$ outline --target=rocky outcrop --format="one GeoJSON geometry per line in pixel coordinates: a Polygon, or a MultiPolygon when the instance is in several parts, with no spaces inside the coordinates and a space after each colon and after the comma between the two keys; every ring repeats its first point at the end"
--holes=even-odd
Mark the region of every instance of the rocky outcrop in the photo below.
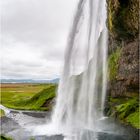
{"type": "MultiPolygon", "coordinates": [[[[124,104],[124,105],[129,102],[129,99],[137,102],[138,98],[139,90],[139,42],[138,37],[139,29],[138,31],[139,26],[138,22],[139,18],[139,1],[137,0],[107,0],[108,6],[108,18],[109,40],[109,56],[108,60],[109,64],[109,71],[108,92],[108,107],[107,111],[109,115],[116,114],[115,116],[117,116],[120,120],[119,115],[119,113],[117,114],[117,106],[124,104]],[[137,100],[132,100],[135,98],[137,100]]],[[[136,106],[134,111],[130,111],[127,115],[120,119],[127,123],[126,119],[131,113],[135,113],[137,112],[134,112],[138,110],[138,106],[136,106]]]]}
{"type": "Polygon", "coordinates": [[[128,42],[124,42],[124,43],[121,49],[120,53],[121,53],[119,58],[118,61],[118,67],[116,75],[112,81],[110,81],[110,94],[112,97],[123,96],[133,96],[134,93],[138,93],[139,85],[139,56],[138,45],[138,41],[136,38],[136,40],[128,42]]]}
{"type": "Polygon", "coordinates": [[[139,30],[138,32],[139,16],[139,0],[107,0],[108,6],[108,28],[110,32],[111,37],[119,40],[123,40],[132,39],[138,36],[139,30]]]}

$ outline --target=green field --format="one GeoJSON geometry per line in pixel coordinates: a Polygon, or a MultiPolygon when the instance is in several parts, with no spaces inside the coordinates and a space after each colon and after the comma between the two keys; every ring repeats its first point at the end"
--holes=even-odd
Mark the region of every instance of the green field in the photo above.
{"type": "Polygon", "coordinates": [[[27,110],[48,110],[52,108],[51,101],[55,96],[55,94],[57,86],[56,84],[1,84],[1,104],[7,107],[16,109],[27,110]]]}

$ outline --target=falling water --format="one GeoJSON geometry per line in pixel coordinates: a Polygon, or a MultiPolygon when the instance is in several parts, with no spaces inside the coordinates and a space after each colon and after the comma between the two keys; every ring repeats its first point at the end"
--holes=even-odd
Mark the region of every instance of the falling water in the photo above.
{"type": "Polygon", "coordinates": [[[76,127],[83,128],[83,127],[90,128],[94,128],[95,130],[96,124],[96,120],[102,116],[102,110],[103,108],[106,89],[106,71],[107,63],[106,65],[107,49],[107,40],[106,17],[106,0],[80,0],[78,5],[71,32],[69,37],[68,44],[65,57],[65,61],[63,74],[60,83],[58,90],[58,95],[55,109],[53,117],[53,123],[59,127],[64,126],[64,127],[72,129],[76,127]]]}
{"type": "Polygon", "coordinates": [[[46,133],[50,130],[55,128],[55,132],[65,135],[65,140],[97,140],[96,133],[89,133],[90,131],[97,132],[99,128],[98,126],[98,122],[103,116],[103,110],[106,91],[107,63],[107,36],[106,19],[107,15],[106,10],[106,0],[79,0],[71,31],[68,40],[65,56],[65,60],[63,72],[59,85],[55,108],[52,117],[52,122],[46,126],[37,127],[35,133],[43,129],[46,133]]]}
{"type": "Polygon", "coordinates": [[[77,10],[74,19],[71,31],[69,37],[66,51],[65,56],[65,62],[64,66],[63,73],[58,89],[58,94],[55,109],[52,118],[52,122],[58,129],[62,128],[67,130],[84,129],[96,129],[97,123],[96,125],[97,120],[103,117],[103,110],[106,91],[107,63],[107,36],[106,19],[107,15],[106,10],[106,0],[80,0],[78,4],[77,10]]]}

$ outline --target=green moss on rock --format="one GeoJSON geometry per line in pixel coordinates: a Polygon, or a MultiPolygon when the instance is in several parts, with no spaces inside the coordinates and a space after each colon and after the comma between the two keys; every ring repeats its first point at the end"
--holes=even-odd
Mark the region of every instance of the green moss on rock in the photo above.
{"type": "Polygon", "coordinates": [[[131,114],[126,118],[126,122],[130,123],[133,127],[140,129],[139,117],[140,113],[139,115],[139,110],[137,110],[137,111],[131,114]]]}
{"type": "Polygon", "coordinates": [[[129,100],[125,103],[121,104],[116,107],[118,114],[119,112],[119,117],[120,119],[124,119],[132,113],[136,111],[138,107],[138,103],[137,99],[132,99],[130,100],[129,100]]]}
{"type": "Polygon", "coordinates": [[[109,76],[110,80],[114,80],[115,79],[117,75],[118,67],[119,66],[118,63],[120,56],[121,52],[121,48],[118,48],[115,52],[110,55],[108,61],[109,72],[109,76]]]}
{"type": "Polygon", "coordinates": [[[108,6],[108,28],[111,35],[112,36],[116,36],[114,30],[114,24],[116,12],[119,6],[119,4],[118,0],[113,0],[115,1],[109,0],[107,0],[108,6]]]}
{"type": "Polygon", "coordinates": [[[139,106],[138,97],[133,98],[135,97],[131,98],[110,98],[110,109],[108,113],[108,115],[118,118],[119,118],[120,121],[125,124],[128,124],[135,128],[140,129],[139,116],[139,106]]]}
{"type": "Polygon", "coordinates": [[[138,10],[139,2],[138,0],[107,0],[108,4],[108,28],[111,36],[116,38],[116,37],[120,39],[120,38],[124,39],[133,38],[138,34],[138,30],[139,12],[138,10]]]}

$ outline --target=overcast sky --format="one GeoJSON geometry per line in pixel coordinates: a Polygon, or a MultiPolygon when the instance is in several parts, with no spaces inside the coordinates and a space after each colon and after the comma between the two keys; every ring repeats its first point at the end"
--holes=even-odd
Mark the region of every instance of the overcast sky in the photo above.
{"type": "Polygon", "coordinates": [[[24,79],[28,78],[37,79],[52,79],[60,76],[64,59],[63,58],[67,40],[74,12],[74,10],[78,0],[1,0],[0,6],[1,10],[0,14],[1,20],[1,37],[0,35],[1,43],[1,64],[2,78],[13,78],[24,79]]]}

